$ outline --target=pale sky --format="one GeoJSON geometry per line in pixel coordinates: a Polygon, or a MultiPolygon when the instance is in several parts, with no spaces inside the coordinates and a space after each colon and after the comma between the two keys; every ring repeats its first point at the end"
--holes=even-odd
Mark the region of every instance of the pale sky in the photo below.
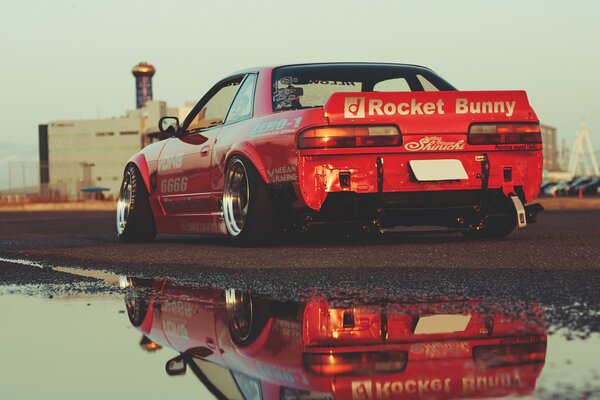
{"type": "Polygon", "coordinates": [[[96,1],[53,0],[0,0],[0,41],[2,52],[0,67],[0,107],[3,127],[0,131],[0,188],[6,174],[6,160],[37,159],[37,125],[51,120],[118,116],[135,107],[134,84],[131,68],[140,61],[148,61],[158,69],[154,79],[154,98],[178,106],[189,100],[197,100],[215,82],[229,73],[249,66],[324,61],[375,61],[419,64],[430,67],[459,89],[472,90],[503,89],[525,89],[542,123],[557,127],[559,135],[570,143],[583,118],[587,120],[595,147],[600,151],[600,2],[592,0],[565,1],[561,0],[528,1],[520,0],[484,1],[337,1],[202,1],[194,0],[161,2],[109,0],[96,1]]]}

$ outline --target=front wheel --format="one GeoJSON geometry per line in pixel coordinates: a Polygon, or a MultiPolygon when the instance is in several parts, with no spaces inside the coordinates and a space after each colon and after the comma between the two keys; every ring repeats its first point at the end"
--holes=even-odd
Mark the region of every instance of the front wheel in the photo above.
{"type": "Polygon", "coordinates": [[[146,317],[148,312],[152,290],[153,282],[151,279],[135,278],[129,278],[130,285],[124,298],[128,316],[131,323],[134,327],[138,327],[142,324],[146,317]]]}
{"type": "Polygon", "coordinates": [[[130,165],[126,168],[117,203],[116,222],[116,229],[118,237],[125,242],[147,242],[153,240],[156,235],[156,229],[149,201],[149,196],[140,173],[135,165],[130,165]]]}
{"type": "Polygon", "coordinates": [[[229,160],[225,173],[223,200],[223,213],[227,232],[234,244],[244,246],[265,244],[275,241],[281,231],[279,220],[268,191],[266,185],[252,164],[245,159],[237,156],[229,160]]]}

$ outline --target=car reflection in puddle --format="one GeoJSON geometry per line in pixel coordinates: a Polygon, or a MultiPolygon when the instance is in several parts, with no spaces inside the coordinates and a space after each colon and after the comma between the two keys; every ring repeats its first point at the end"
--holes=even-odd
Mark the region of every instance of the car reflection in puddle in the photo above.
{"type": "Polygon", "coordinates": [[[168,375],[182,375],[189,369],[215,397],[230,399],[354,399],[415,398],[440,399],[455,398],[516,397],[532,395],[545,361],[547,337],[540,307],[529,306],[517,314],[505,313],[499,304],[459,300],[408,304],[393,302],[365,303],[356,298],[328,298],[316,296],[297,302],[282,302],[242,291],[178,286],[166,280],[146,280],[133,278],[125,300],[130,321],[143,335],[142,343],[148,350],[167,345],[181,354],[165,363],[168,375]]]}

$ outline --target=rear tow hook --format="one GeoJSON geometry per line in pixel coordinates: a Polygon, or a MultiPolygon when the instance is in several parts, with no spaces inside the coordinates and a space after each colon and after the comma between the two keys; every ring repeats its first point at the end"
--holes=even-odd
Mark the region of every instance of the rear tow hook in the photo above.
{"type": "Polygon", "coordinates": [[[515,195],[511,195],[510,198],[512,201],[515,208],[517,220],[518,227],[521,229],[527,227],[527,220],[526,211],[524,206],[519,197],[515,195]]]}
{"type": "Polygon", "coordinates": [[[515,208],[518,227],[523,228],[527,227],[528,224],[537,222],[537,214],[544,210],[544,208],[540,203],[535,203],[524,206],[519,197],[515,195],[511,195],[510,198],[512,201],[515,208]]]}

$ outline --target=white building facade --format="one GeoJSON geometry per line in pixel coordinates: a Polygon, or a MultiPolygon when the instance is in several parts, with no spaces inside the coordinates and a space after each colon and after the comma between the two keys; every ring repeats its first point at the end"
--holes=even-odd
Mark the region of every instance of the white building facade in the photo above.
{"type": "Polygon", "coordinates": [[[128,111],[125,116],[102,119],[76,120],[60,120],[49,122],[47,126],[47,182],[42,182],[42,191],[54,198],[69,200],[81,199],[90,197],[88,190],[98,190],[97,197],[101,192],[103,198],[117,198],[123,174],[124,167],[127,160],[144,146],[157,139],[158,122],[161,117],[169,115],[176,116],[182,119],[188,114],[194,104],[188,103],[182,107],[168,108],[165,102],[150,100],[142,108],[128,111]]]}

